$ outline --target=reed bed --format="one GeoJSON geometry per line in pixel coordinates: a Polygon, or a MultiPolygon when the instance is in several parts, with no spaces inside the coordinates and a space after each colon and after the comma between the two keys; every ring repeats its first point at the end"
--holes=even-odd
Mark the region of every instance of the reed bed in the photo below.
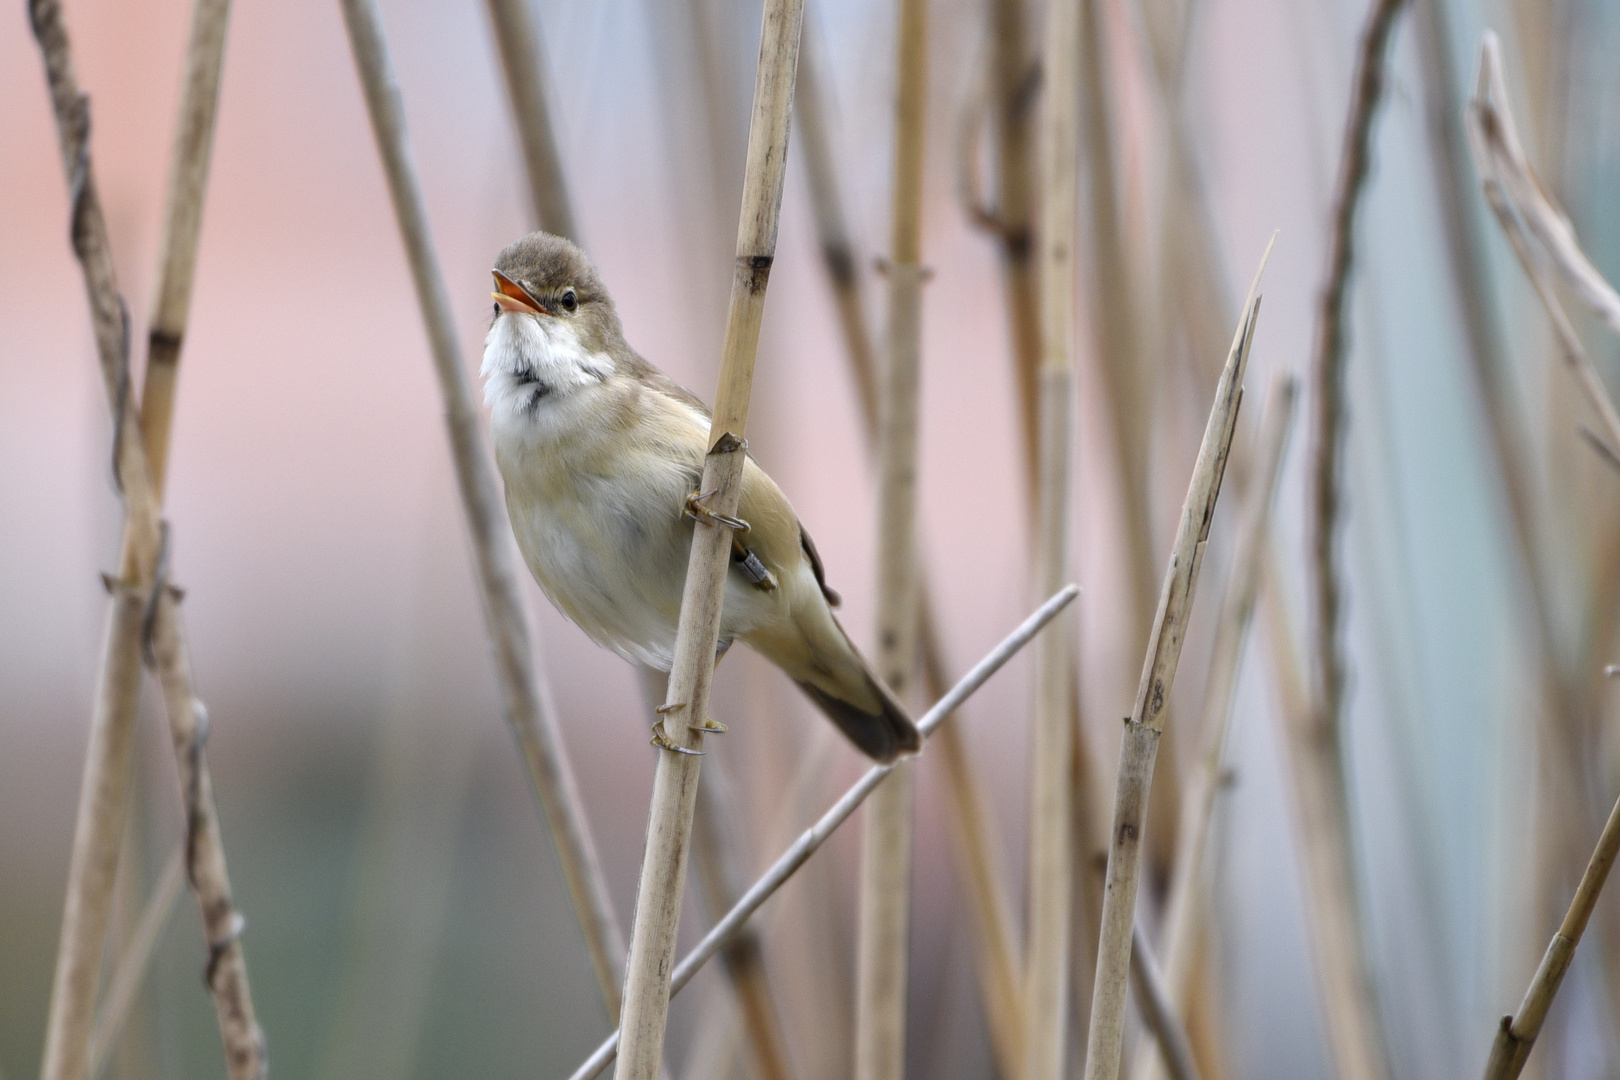
{"type": "MultiPolygon", "coordinates": [[[[112,436],[119,559],[108,588],[65,887],[54,971],[38,974],[43,1077],[93,1077],[137,1063],[176,1075],[219,1054],[230,1077],[267,1075],[266,1032],[299,1072],[311,1022],[331,1036],[309,1071],[502,1070],[479,1055],[509,1040],[524,1068],[623,1077],[1284,1075],[1320,1062],[1342,1079],[1481,1069],[1488,1079],[1614,1073],[1620,1046],[1599,1021],[1620,1009],[1620,909],[1601,893],[1620,846],[1612,683],[1620,610],[1620,296],[1614,288],[1612,57],[1620,27],[1569,1],[1513,5],[1482,41],[1476,78],[1459,73],[1478,7],[1413,0],[1413,49],[1400,44],[1402,0],[1284,5],[1281,21],[1188,0],[899,0],[875,10],[764,0],[759,11],[707,0],[644,11],[489,0],[476,12],[394,11],[397,74],[376,0],[342,0],[345,29],[401,243],[365,256],[409,266],[454,469],[424,510],[467,523],[472,632],[494,657],[493,693],[520,751],[488,765],[470,740],[418,770],[434,787],[431,837],[395,788],[350,841],[337,813],[281,783],[281,728],[244,729],[230,643],[186,634],[166,503],[197,513],[195,432],[231,413],[202,377],[198,430],[179,409],[179,362],[205,334],[295,320],[271,279],[213,276],[263,240],[202,243],[216,127],[263,115],[221,93],[229,0],[193,0],[161,219],[128,197],[130,138],[96,143],[117,191],[99,190],[62,0],[31,0],[112,436]],[[472,251],[531,225],[591,244],[637,345],[686,385],[718,384],[701,489],[716,518],[696,524],[671,677],[644,670],[643,695],[668,746],[619,761],[628,695],[587,678],[577,630],[528,611],[466,351],[472,251]],[[706,741],[742,462],[751,452],[783,480],[867,632],[854,635],[929,740],[919,760],[871,767],[762,682],[722,701],[748,733],[706,741]],[[267,789],[357,886],[335,978],[304,954],[323,870],[280,863],[258,820],[267,789]],[[132,813],[142,667],[153,669],[177,766],[178,839],[132,813]],[[506,815],[500,768],[536,796],[559,857],[491,902],[492,813],[506,815]],[[253,738],[218,807],[192,649],[229,691],[229,732],[253,738]],[[1226,278],[1263,214],[1287,217],[1258,336],[1259,272],[1240,310],[1226,278]],[[414,977],[392,1031],[362,1022],[391,935],[407,934],[414,977]],[[364,868],[383,850],[435,881],[391,922],[364,868]],[[163,932],[186,884],[199,900],[204,982],[176,991],[183,935],[163,932]],[[251,988],[224,832],[267,950],[251,988]],[[123,274],[146,321],[132,320],[112,252],[151,234],[156,274],[123,274]],[[980,654],[1026,593],[1041,606],[954,685],[952,654],[980,654]],[[1108,831],[1091,758],[1118,740],[1108,831]],[[632,853],[626,826],[639,783],[651,782],[644,845],[632,853]],[[1251,355],[1271,389],[1263,408],[1239,414],[1251,355]],[[534,904],[469,928],[472,909],[514,894],[534,904]],[[143,896],[129,859],[170,852],[143,896]],[[1291,217],[1317,166],[1320,220],[1291,217]],[[979,688],[1028,645],[1025,666],[983,695],[979,688]],[[633,933],[618,925],[638,852],[633,933]],[[695,1004],[670,1003],[717,956],[695,1004]],[[636,135],[612,126],[651,107],[656,119],[636,135]],[[863,804],[863,836],[834,837],[863,804]],[[1295,409],[1310,428],[1289,456],[1295,409]],[[473,72],[455,42],[486,50],[473,72]]],[[[264,715],[292,718],[272,651],[243,650],[266,683],[264,715]]],[[[242,164],[214,171],[215,201],[240,216],[242,164]]],[[[83,69],[130,116],[100,42],[83,69]]],[[[13,756],[0,752],[0,815],[27,824],[16,804],[13,756]]],[[[207,589],[206,636],[246,608],[207,589]]],[[[322,191],[344,192],[343,157],[320,150],[322,191]]],[[[28,938],[1,865],[0,916],[28,938]]],[[[369,398],[408,402],[404,380],[369,398]]],[[[242,465],[227,489],[262,486],[242,465]]]]}

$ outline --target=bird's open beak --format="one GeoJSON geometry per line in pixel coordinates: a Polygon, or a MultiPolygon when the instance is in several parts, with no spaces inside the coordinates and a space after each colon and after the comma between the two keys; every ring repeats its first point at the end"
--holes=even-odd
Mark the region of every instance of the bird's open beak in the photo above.
{"type": "Polygon", "coordinates": [[[550,313],[518,283],[509,278],[498,270],[492,270],[497,291],[491,294],[497,305],[505,312],[545,315],[550,313]]]}

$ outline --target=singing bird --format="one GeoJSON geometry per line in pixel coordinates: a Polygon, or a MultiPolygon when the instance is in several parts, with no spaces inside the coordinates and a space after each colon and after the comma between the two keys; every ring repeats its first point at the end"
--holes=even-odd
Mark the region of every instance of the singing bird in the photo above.
{"type": "MultiPolygon", "coordinates": [[[[670,670],[695,518],[702,516],[732,527],[734,540],[719,633],[720,653],[739,639],[784,670],[861,751],[881,763],[921,748],[915,724],[857,651],[831,610],[838,596],[826,586],[821,558],[782,492],[750,456],[745,462],[738,519],[719,518],[707,509],[698,490],[711,426],[708,407],[629,348],[609,293],[583,252],[567,239],[536,231],[502,250],[493,271],[495,308],[482,365],[495,449],[514,533],[529,569],[551,602],[595,641],[634,663],[670,670]]],[[[656,725],[654,742],[669,746],[656,725]]]]}

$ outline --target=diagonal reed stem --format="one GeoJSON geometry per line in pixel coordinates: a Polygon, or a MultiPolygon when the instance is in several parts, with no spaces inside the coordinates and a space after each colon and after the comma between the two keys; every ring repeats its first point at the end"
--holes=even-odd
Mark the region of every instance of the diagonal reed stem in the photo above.
{"type": "Polygon", "coordinates": [[[1620,850],[1620,801],[1616,801],[1559,929],[1552,939],[1516,1015],[1502,1017],[1484,1074],[1487,1080],[1516,1080],[1522,1071],[1596,904],[1603,886],[1620,850]]]}
{"type": "MultiPolygon", "coordinates": [[[[790,110],[803,10],[802,0],[768,0],[764,9],[729,312],[702,486],[717,517],[735,517],[740,497],[748,407],[766,289],[775,250],[785,169],[790,110]]],[[[699,755],[667,751],[658,756],[620,1023],[626,1042],[615,1075],[650,1080],[658,1071],[665,1032],[677,925],[699,780],[699,755]]],[[[687,751],[701,748],[700,720],[706,718],[732,537],[724,525],[698,522],[695,529],[681,607],[663,729],[668,742],[687,751]]]]}
{"type": "MultiPolygon", "coordinates": [[[[680,991],[770,897],[821,847],[894,769],[894,765],[874,765],[754,883],[725,917],[719,920],[674,970],[669,982],[670,994],[680,991]]],[[[918,721],[919,732],[926,739],[1014,655],[1038,635],[1047,624],[1079,595],[1079,587],[1071,584],[1045,602],[953,686],[918,721]]],[[[609,1064],[618,1052],[620,1033],[615,1030],[573,1074],[571,1080],[590,1080],[609,1064]]]]}
{"type": "MultiPolygon", "coordinates": [[[[1164,981],[1171,1009],[1179,1016],[1190,1016],[1194,999],[1194,960],[1208,911],[1205,859],[1216,798],[1222,783],[1223,760],[1239,671],[1259,591],[1276,484],[1296,409],[1297,384],[1292,376],[1278,376],[1269,393],[1255,450],[1258,470],[1247,494],[1226,592],[1217,621],[1200,727],[1200,761],[1190,777],[1177,828],[1176,853],[1161,931],[1164,981]]],[[[1151,1047],[1138,1060],[1134,1075],[1151,1080],[1163,1075],[1164,1058],[1151,1047]]]]}
{"type": "Polygon", "coordinates": [[[579,243],[580,237],[559,154],[546,95],[546,63],[538,26],[529,0],[487,0],[525,163],[532,211],[541,229],[579,243]]]}
{"type": "Polygon", "coordinates": [[[1153,771],[1167,705],[1191,608],[1201,563],[1235,429],[1244,376],[1259,307],[1258,286],[1276,236],[1272,237],[1257,271],[1219,383],[1192,476],[1162,588],[1132,715],[1128,717],[1120,755],[1086,1063],[1086,1080],[1109,1080],[1119,1075],[1136,898],[1153,771]]]}
{"type": "Polygon", "coordinates": [[[507,526],[484,445],[454,323],[450,301],[429,232],[421,186],[408,145],[403,107],[375,0],[343,0],[345,22],[426,327],[440,387],[458,485],[474,551],[482,607],[493,650],[505,715],[549,824],[572,901],[608,1013],[617,1016],[625,948],[549,694],[536,663],[507,535],[507,526]]]}

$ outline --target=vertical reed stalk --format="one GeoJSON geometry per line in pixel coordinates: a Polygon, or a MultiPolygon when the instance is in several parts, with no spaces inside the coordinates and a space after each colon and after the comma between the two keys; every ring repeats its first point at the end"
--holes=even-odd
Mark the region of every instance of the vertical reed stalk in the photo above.
{"type": "MultiPolygon", "coordinates": [[[[1078,205],[1079,0],[1054,0],[1048,5],[1043,64],[1046,92],[1038,133],[1041,184],[1038,274],[1041,354],[1038,524],[1036,560],[1036,595],[1050,595],[1068,577],[1070,462],[1072,413],[1076,221],[1078,205]]],[[[1066,1077],[1074,875],[1073,804],[1076,797],[1070,765],[1078,732],[1070,710],[1076,697],[1074,619],[1064,618],[1038,643],[1035,706],[1030,765],[1029,934],[1025,969],[1023,1062],[1020,1075],[1031,1078],[1066,1077]]]]}
{"type": "Polygon", "coordinates": [[[116,473],[126,504],[119,579],[108,586],[113,595],[69,873],[69,885],[42,1066],[46,1078],[84,1075],[90,1062],[95,994],[120,838],[143,638],[158,671],[174,736],[188,740],[178,758],[187,823],[187,867],[203,913],[210,953],[206,981],[214,997],[230,1077],[257,1077],[264,1069],[263,1037],[256,1023],[238,936],[243,923],[232,902],[200,733],[190,721],[201,707],[193,695],[175,617],[175,599],[166,582],[166,532],[161,523],[161,464],[166,458],[174,377],[190,296],[228,7],[224,2],[199,2],[193,11],[179,121],[169,182],[156,311],[153,318],[148,372],[154,395],[155,425],[144,437],[141,414],[129,390],[129,316],[117,284],[89,155],[90,102],[79,90],[63,15],[57,0],[33,0],[28,11],[42,51],[72,203],[72,242],[85,276],[105,386],[113,410],[116,473]],[[160,455],[157,476],[148,465],[148,443],[160,455]]]}
{"type": "Polygon", "coordinates": [[[1388,47],[1404,0],[1373,0],[1361,37],[1332,210],[1328,265],[1319,300],[1311,377],[1313,411],[1308,576],[1311,605],[1310,647],[1313,660],[1314,731],[1309,738],[1312,749],[1298,763],[1320,771],[1308,786],[1328,801],[1318,809],[1324,816],[1305,832],[1306,842],[1318,849],[1306,859],[1318,869],[1316,904],[1340,909],[1315,924],[1318,975],[1329,1007],[1329,1035],[1338,1075],[1375,1080],[1388,1074],[1387,1052],[1354,884],[1356,879],[1342,747],[1346,668],[1343,639],[1343,592],[1336,544],[1343,511],[1341,490],[1346,416],[1344,373],[1348,340],[1348,294],[1354,263],[1356,218],[1370,170],[1374,123],[1384,87],[1388,47]],[[1330,847],[1342,866],[1326,866],[1330,847]],[[1329,933],[1344,940],[1324,940],[1329,933]]]}
{"type": "Polygon", "coordinates": [[[524,159],[532,212],[541,229],[577,242],[580,238],[556,142],[546,95],[546,61],[537,23],[528,0],[487,0],[524,159]]]}
{"type": "MultiPolygon", "coordinates": [[[[873,765],[817,822],[805,830],[675,968],[669,980],[670,995],[678,991],[699,971],[773,894],[811,857],[897,767],[892,765],[873,765]]],[[[925,740],[1015,654],[1027,644],[1079,594],[1078,586],[1071,584],[1045,602],[953,686],[916,723],[925,740]]],[[[574,1073],[571,1080],[586,1080],[597,1075],[618,1053],[620,1033],[615,1031],[574,1073]]]]}
{"type": "MultiPolygon", "coordinates": [[[[1126,245],[1122,230],[1122,205],[1116,173],[1110,91],[1113,86],[1106,37],[1104,0],[1082,0],[1081,19],[1082,137],[1088,213],[1084,231],[1091,245],[1089,270],[1092,354],[1109,411],[1128,576],[1128,615],[1119,630],[1127,652],[1146,644],[1157,594],[1150,500],[1149,453],[1153,406],[1152,380],[1142,346],[1144,304],[1132,287],[1134,251],[1126,245]]],[[[1172,767],[1154,789],[1153,816],[1166,822],[1179,820],[1180,778],[1172,767]]],[[[1149,839],[1150,869],[1156,878],[1168,871],[1170,833],[1157,831],[1149,839]]],[[[1176,726],[1168,725],[1166,735],[1168,760],[1175,763],[1176,726]]]]}
{"type": "MultiPolygon", "coordinates": [[[[879,497],[877,672],[902,703],[916,700],[918,625],[916,516],[918,399],[922,286],[927,272],[921,265],[921,223],[927,89],[927,0],[900,0],[898,41],[893,198],[886,358],[883,373],[878,441],[879,497]]],[[[914,766],[903,761],[877,790],[865,816],[860,891],[854,1075],[860,1080],[892,1080],[905,1075],[905,1057],[914,766]]]]}
{"type": "Polygon", "coordinates": [[[445,409],[445,416],[458,483],[472,543],[487,632],[491,638],[505,714],[547,819],[608,1014],[617,1015],[620,1003],[619,981],[625,950],[554,711],[536,665],[509,544],[505,517],[485,452],[448,295],[429,232],[421,186],[409,148],[402,105],[375,0],[343,0],[345,22],[426,327],[445,409]]]}
{"type": "Polygon", "coordinates": [[[1502,1017],[1485,1071],[1486,1080],[1515,1080],[1522,1071],[1596,904],[1602,888],[1620,850],[1620,801],[1616,801],[1558,931],[1552,939],[1516,1015],[1502,1017]]]}
{"type": "MultiPolygon", "coordinates": [[[[973,927],[976,970],[996,1062],[1003,1075],[1014,1075],[1022,1065],[1019,1048],[1022,1036],[1019,935],[992,807],[976,776],[959,720],[942,724],[937,739],[942,768],[951,793],[947,805],[952,851],[963,881],[973,927]]],[[[875,453],[879,423],[875,363],[856,271],[859,262],[846,220],[828,128],[826,93],[812,34],[808,34],[802,50],[796,94],[796,125],[807,170],[823,264],[833,289],[843,338],[870,447],[875,453]]],[[[925,694],[936,698],[947,689],[946,663],[930,599],[929,580],[924,571],[918,580],[919,640],[925,694]]]]}
{"type": "MultiPolygon", "coordinates": [[[[1217,622],[1200,727],[1200,764],[1190,777],[1177,833],[1176,854],[1161,933],[1164,979],[1170,1005],[1177,1015],[1191,1016],[1196,952],[1208,911],[1204,860],[1219,786],[1237,679],[1258,594],[1276,484],[1294,415],[1298,383],[1289,375],[1273,380],[1255,449],[1258,470],[1247,494],[1226,593],[1217,622]]],[[[1155,1080],[1163,1074],[1165,1060],[1151,1048],[1136,1060],[1135,1075],[1141,1080],[1155,1080]]]]}
{"type": "Polygon", "coordinates": [[[1230,349],[1197,458],[1166,573],[1135,702],[1121,746],[1086,1063],[1086,1080],[1113,1078],[1120,1072],[1125,1004],[1144,833],[1159,739],[1196,587],[1201,562],[1232,441],[1259,304],[1258,285],[1271,248],[1269,243],[1245,303],[1244,315],[1230,349]]]}
{"type": "MultiPolygon", "coordinates": [[[[786,159],[789,118],[803,10],[802,0],[768,0],[764,11],[727,328],[702,485],[717,516],[735,516],[739,500],[748,406],[766,287],[774,256],[786,159]]],[[[658,1070],[665,1031],[680,902],[698,786],[700,756],[666,750],[658,760],[620,1024],[625,1040],[615,1076],[650,1080],[658,1070]]],[[[697,522],[684,590],[663,729],[668,740],[684,750],[701,749],[700,721],[706,718],[732,537],[725,525],[697,522]]]]}
{"type": "MultiPolygon", "coordinates": [[[[737,834],[737,823],[746,820],[743,808],[738,805],[723,760],[718,758],[703,773],[695,809],[692,840],[696,874],[705,907],[713,920],[735,905],[747,883],[744,839],[737,834]]],[[[778,1013],[767,977],[760,930],[752,926],[743,928],[722,950],[722,960],[739,1010],[751,1054],[754,1075],[769,1078],[784,1078],[791,1074],[778,1013]]],[[[668,699],[668,677],[664,672],[641,666],[639,672],[644,701],[650,715],[668,699]]]]}

